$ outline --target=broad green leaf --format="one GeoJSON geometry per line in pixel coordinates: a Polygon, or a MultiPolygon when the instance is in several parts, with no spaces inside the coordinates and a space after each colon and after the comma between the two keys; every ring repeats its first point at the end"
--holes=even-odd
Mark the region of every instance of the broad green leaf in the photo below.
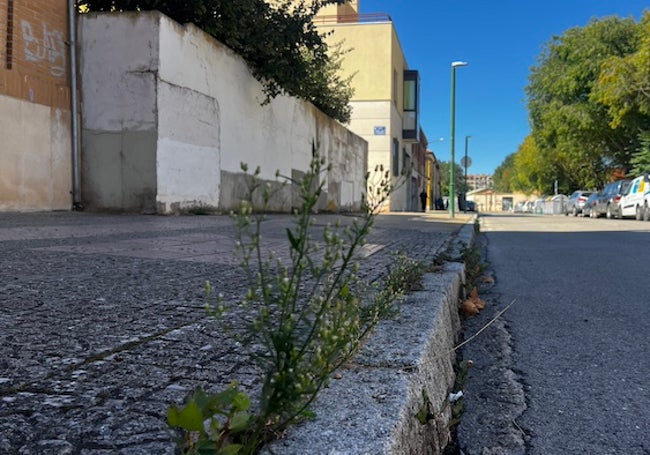
{"type": "Polygon", "coordinates": [[[167,420],[169,425],[173,427],[179,427],[180,425],[179,409],[176,406],[170,407],[167,412],[167,420]]]}
{"type": "Polygon", "coordinates": [[[209,404],[209,396],[200,388],[195,391],[193,395],[192,400],[196,402],[196,403],[202,411],[203,415],[206,416],[210,413],[206,412],[206,408],[209,404]]]}
{"type": "Polygon", "coordinates": [[[229,386],[226,390],[210,397],[210,409],[214,412],[222,412],[226,408],[232,405],[233,401],[238,393],[237,389],[235,387],[229,386]]]}
{"type": "Polygon", "coordinates": [[[199,407],[195,401],[190,401],[185,407],[179,410],[177,407],[173,407],[168,410],[168,421],[171,426],[183,428],[188,431],[203,431],[203,417],[199,407]]]}
{"type": "Polygon", "coordinates": [[[233,416],[230,423],[230,430],[233,432],[238,432],[243,430],[247,427],[250,417],[248,413],[244,412],[236,412],[233,416]]]}
{"type": "Polygon", "coordinates": [[[236,396],[234,397],[232,405],[234,409],[240,411],[244,411],[249,409],[251,404],[250,399],[248,395],[242,392],[238,392],[236,396]]]}
{"type": "Polygon", "coordinates": [[[229,444],[229,445],[221,449],[217,452],[217,455],[234,455],[238,454],[243,445],[238,444],[229,444]]]}

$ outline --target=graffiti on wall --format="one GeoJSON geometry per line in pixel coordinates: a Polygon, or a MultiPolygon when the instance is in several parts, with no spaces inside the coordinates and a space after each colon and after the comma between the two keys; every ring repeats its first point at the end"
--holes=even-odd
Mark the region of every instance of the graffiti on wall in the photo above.
{"type": "Polygon", "coordinates": [[[23,20],[21,22],[24,45],[24,55],[27,62],[45,62],[49,64],[50,74],[55,77],[64,77],[66,73],[66,49],[63,32],[49,28],[45,22],[41,22],[42,28],[35,32],[34,28],[30,22],[23,20]]]}

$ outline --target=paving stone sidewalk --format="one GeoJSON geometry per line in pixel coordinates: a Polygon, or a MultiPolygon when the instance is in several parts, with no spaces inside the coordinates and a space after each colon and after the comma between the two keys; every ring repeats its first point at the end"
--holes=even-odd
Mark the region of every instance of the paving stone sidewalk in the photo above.
{"type": "MultiPolygon", "coordinates": [[[[166,410],[172,403],[179,402],[198,385],[217,391],[235,379],[250,391],[256,387],[259,374],[215,320],[206,317],[203,284],[209,278],[215,291],[223,293],[227,300],[240,298],[246,287],[234,251],[234,223],[228,216],[199,216],[169,217],[62,212],[25,214],[0,213],[0,454],[174,454],[174,434],[166,425],[166,410]]],[[[367,280],[376,280],[386,273],[396,251],[402,251],[415,260],[431,261],[442,245],[470,219],[461,213],[453,221],[443,212],[422,214],[412,213],[380,215],[370,237],[361,270],[367,280]]],[[[264,245],[281,256],[288,254],[285,228],[291,224],[291,216],[271,215],[265,225],[264,245]]],[[[340,219],[350,221],[351,216],[317,215],[317,228],[340,219]]]]}

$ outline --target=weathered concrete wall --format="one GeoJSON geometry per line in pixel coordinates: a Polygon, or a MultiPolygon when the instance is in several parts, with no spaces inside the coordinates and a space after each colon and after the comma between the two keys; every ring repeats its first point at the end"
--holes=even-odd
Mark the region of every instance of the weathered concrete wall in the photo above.
{"type": "MultiPolygon", "coordinates": [[[[288,97],[279,97],[261,107],[264,97],[261,86],[253,77],[245,62],[229,49],[192,25],[183,26],[156,12],[140,13],[86,15],[81,19],[82,67],[84,106],[83,138],[84,150],[84,193],[89,207],[134,210],[156,210],[160,213],[172,213],[198,206],[227,210],[237,208],[246,189],[240,163],[247,163],[250,169],[261,168],[260,179],[275,183],[275,172],[290,177],[309,168],[312,140],[319,143],[321,153],[334,168],[325,176],[327,194],[319,208],[332,210],[359,209],[366,170],[367,143],[307,103],[288,97]],[[143,177],[136,182],[126,175],[126,170],[143,172],[143,177]],[[131,143],[136,139],[142,142],[136,146],[131,143]],[[108,165],[107,160],[120,163],[108,165]]],[[[280,188],[268,209],[288,211],[293,205],[291,188],[280,188]]]]}
{"type": "Polygon", "coordinates": [[[157,189],[156,184],[156,152],[158,111],[157,107],[158,23],[136,15],[123,15],[120,20],[111,20],[110,16],[83,17],[79,25],[80,57],[80,71],[82,79],[82,195],[85,205],[91,209],[107,209],[150,212],[155,211],[157,189]]]}
{"type": "Polygon", "coordinates": [[[71,169],[70,115],[69,111],[21,100],[16,98],[0,95],[0,211],[70,210],[72,204],[71,195],[72,178],[71,169]]]}

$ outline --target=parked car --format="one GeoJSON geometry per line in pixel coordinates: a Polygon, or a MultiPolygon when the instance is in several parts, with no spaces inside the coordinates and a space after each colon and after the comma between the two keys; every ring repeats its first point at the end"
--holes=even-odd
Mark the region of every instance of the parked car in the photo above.
{"type": "Polygon", "coordinates": [[[476,212],[476,205],[474,201],[466,201],[466,207],[467,211],[476,212]]]}
{"type": "Polygon", "coordinates": [[[617,217],[621,218],[620,207],[620,200],[622,196],[627,190],[631,180],[623,179],[607,184],[598,198],[596,202],[595,206],[592,210],[596,212],[596,217],[604,215],[609,219],[617,217]]]}
{"type": "Polygon", "coordinates": [[[582,215],[585,217],[598,218],[599,215],[595,209],[595,206],[599,197],[601,196],[602,192],[594,192],[589,196],[587,200],[584,204],[582,211],[582,215]]]}
{"type": "Polygon", "coordinates": [[[577,190],[571,195],[567,201],[566,206],[566,210],[565,215],[571,214],[574,216],[581,214],[583,209],[584,205],[588,198],[593,192],[581,190],[577,190]]]}
{"type": "Polygon", "coordinates": [[[632,180],[626,192],[620,199],[620,212],[622,217],[634,217],[638,220],[646,220],[650,219],[650,214],[648,193],[650,192],[650,180],[647,174],[645,174],[632,180]]]}

